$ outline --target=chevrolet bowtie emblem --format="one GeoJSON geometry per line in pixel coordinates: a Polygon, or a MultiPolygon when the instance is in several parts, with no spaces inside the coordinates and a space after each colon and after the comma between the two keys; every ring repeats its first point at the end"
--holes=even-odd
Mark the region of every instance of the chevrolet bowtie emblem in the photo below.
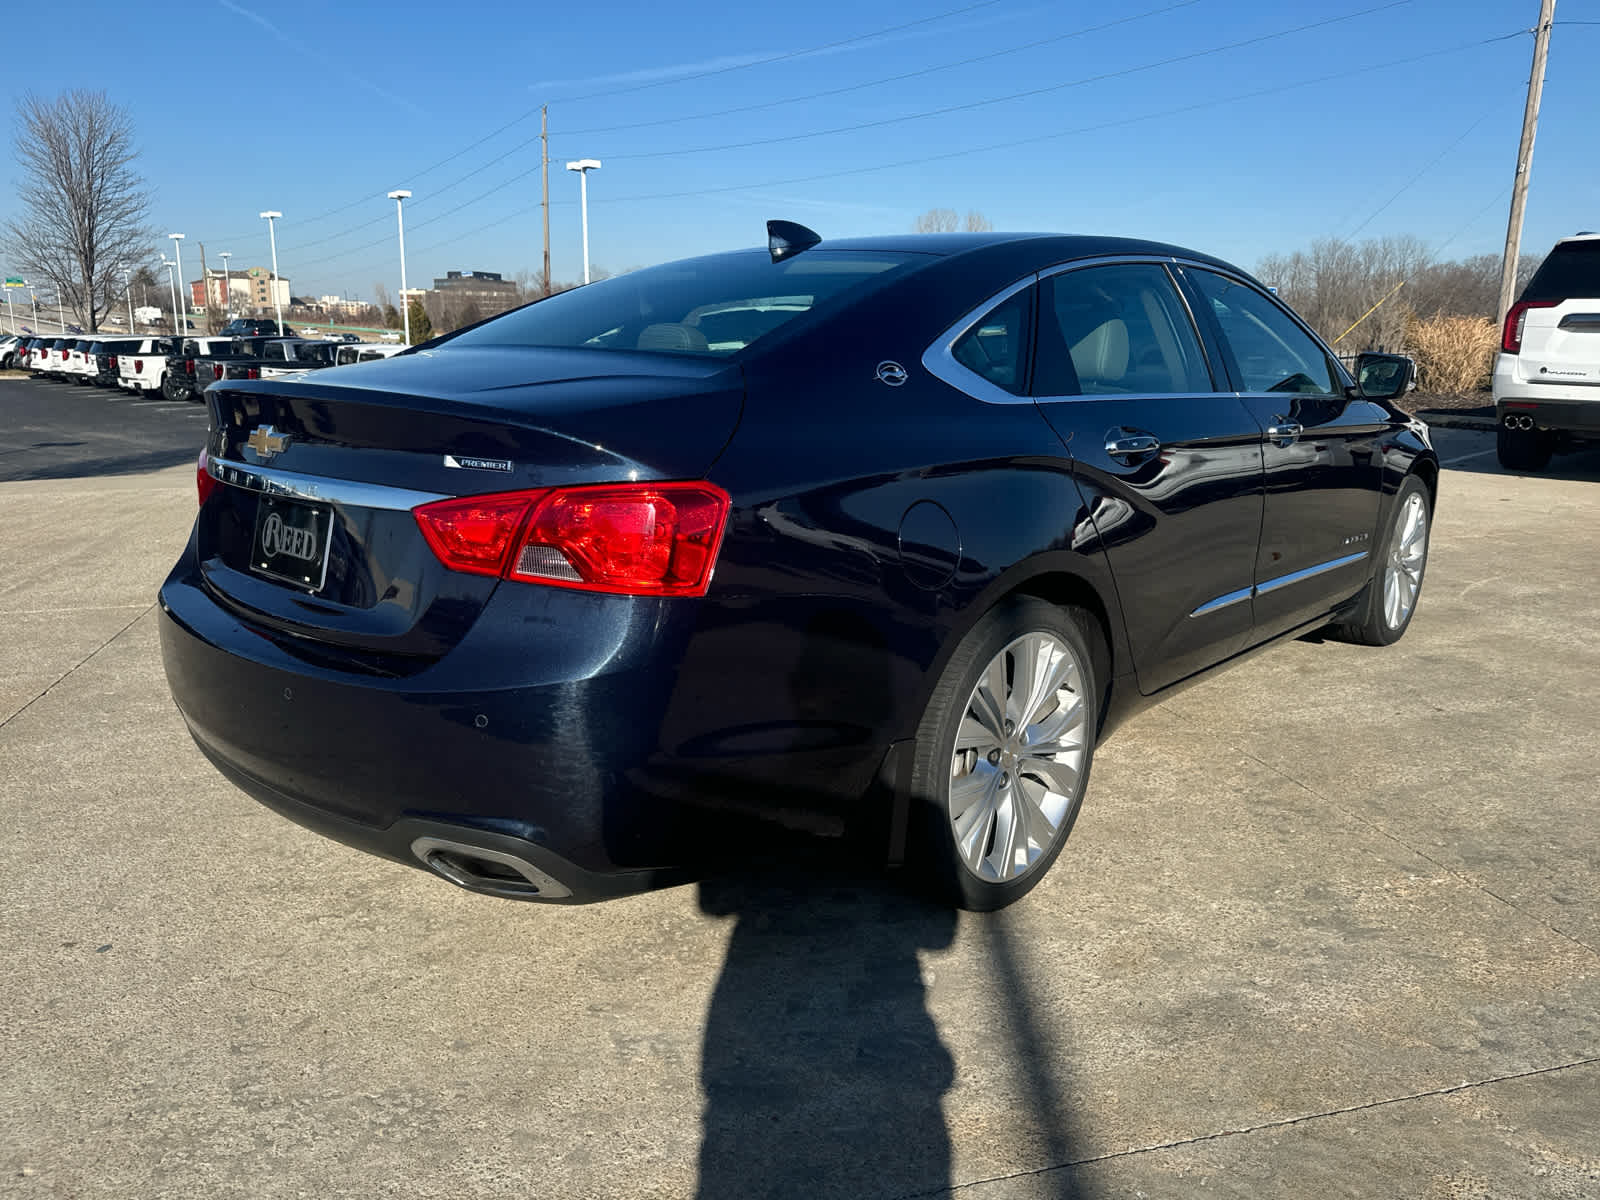
{"type": "Polygon", "coordinates": [[[268,460],[285,450],[291,441],[290,435],[278,433],[271,424],[260,426],[253,431],[245,444],[252,449],[264,460],[268,460]]]}

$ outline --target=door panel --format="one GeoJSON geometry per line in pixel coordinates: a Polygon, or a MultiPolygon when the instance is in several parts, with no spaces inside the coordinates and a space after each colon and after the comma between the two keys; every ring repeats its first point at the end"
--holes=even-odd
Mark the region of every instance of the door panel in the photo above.
{"type": "Polygon", "coordinates": [[[1254,641],[1265,640],[1326,613],[1355,594],[1370,577],[1383,474],[1380,444],[1389,416],[1381,406],[1346,394],[1347,380],[1324,347],[1271,297],[1240,281],[1198,268],[1183,268],[1202,320],[1213,321],[1243,404],[1266,433],[1262,451],[1265,498],[1259,550],[1254,569],[1254,641]]]}
{"type": "Polygon", "coordinates": [[[1035,400],[1070,452],[1117,587],[1141,690],[1148,693],[1222,660],[1245,646],[1252,627],[1251,589],[1262,514],[1261,428],[1236,395],[1211,391],[1211,373],[1188,312],[1164,267],[1154,263],[1125,263],[1075,269],[1048,276],[1040,285],[1034,370],[1035,400]]]}

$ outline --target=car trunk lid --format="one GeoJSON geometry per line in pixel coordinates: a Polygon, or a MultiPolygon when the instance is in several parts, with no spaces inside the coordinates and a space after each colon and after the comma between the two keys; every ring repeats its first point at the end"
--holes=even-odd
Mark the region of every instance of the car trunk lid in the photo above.
{"type": "Polygon", "coordinates": [[[340,665],[402,674],[438,658],[466,632],[500,581],[446,569],[429,548],[410,510],[442,497],[586,483],[702,477],[731,435],[742,411],[743,381],[737,364],[615,351],[464,348],[361,364],[295,379],[216,384],[206,393],[212,416],[207,472],[218,485],[203,506],[195,536],[210,590],[264,628],[340,665]]]}

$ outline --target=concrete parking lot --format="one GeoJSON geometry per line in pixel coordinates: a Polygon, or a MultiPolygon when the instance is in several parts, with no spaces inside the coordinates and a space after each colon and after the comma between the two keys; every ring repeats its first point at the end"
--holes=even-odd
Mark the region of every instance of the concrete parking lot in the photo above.
{"type": "Polygon", "coordinates": [[[102,470],[99,442],[34,477],[15,468],[57,432],[17,433],[27,383],[0,383],[0,647],[0,946],[0,1195],[26,1197],[974,1196],[1600,1197],[1600,717],[1600,456],[1561,460],[1548,478],[1503,475],[1482,435],[1450,430],[1429,574],[1412,631],[1390,651],[1296,641],[1180,695],[1130,724],[1101,749],[1084,815],[1054,873],[1020,906],[996,916],[942,913],[871,877],[764,865],[703,884],[588,908],[544,908],[484,899],[314,837],[235,792],[193,749],[161,679],[151,598],[192,520],[192,433],[174,434],[167,470],[102,470]]]}

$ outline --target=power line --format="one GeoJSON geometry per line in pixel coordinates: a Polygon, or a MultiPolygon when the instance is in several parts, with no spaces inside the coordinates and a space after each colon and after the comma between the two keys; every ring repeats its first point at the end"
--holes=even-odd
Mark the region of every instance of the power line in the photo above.
{"type": "MultiPolygon", "coordinates": [[[[619,204],[690,198],[832,180],[1005,150],[1177,116],[1308,87],[1312,87],[1471,50],[1525,36],[1525,29],[1488,37],[1365,66],[1143,114],[978,146],[843,170],[766,181],[667,192],[641,193],[592,199],[590,203],[619,204]]],[[[525,217],[527,213],[519,211],[415,252],[425,253],[525,217]]],[[[387,244],[387,236],[374,242],[322,260],[319,267],[373,246],[387,244]]],[[[373,264],[361,264],[346,270],[353,272],[373,264]]],[[[434,217],[435,222],[453,213],[434,217]]],[[[564,205],[576,202],[552,201],[564,205]]]]}
{"type": "Polygon", "coordinates": [[[1203,0],[1179,0],[1179,2],[1114,20],[1031,41],[983,54],[864,82],[781,99],[682,116],[569,131],[570,137],[654,127],[739,114],[807,102],[916,78],[941,71],[969,65],[1076,38],[1191,6],[1203,0]]]}
{"type": "MultiPolygon", "coordinates": [[[[1203,0],[1179,0],[1173,4],[1115,20],[1024,43],[987,54],[941,64],[919,70],[810,94],[745,106],[653,121],[570,131],[565,136],[575,137],[601,132],[651,127],[722,116],[793,104],[895,82],[971,64],[1078,37],[1194,5],[1203,0]]],[[[431,191],[429,196],[413,201],[413,208],[463,183],[535,144],[540,139],[537,135],[519,143],[463,175],[431,191]]],[[[387,216],[376,216],[343,230],[300,244],[298,248],[303,249],[325,244],[386,222],[387,216]]],[[[523,118],[518,118],[452,156],[456,158],[518,123],[523,118]]],[[[1395,0],[1407,4],[1411,0],[1395,0]]]]}
{"type": "MultiPolygon", "coordinates": [[[[993,6],[1002,0],[979,0],[973,3],[924,17],[845,38],[721,67],[637,84],[629,87],[612,88],[561,98],[569,103],[628,94],[643,90],[706,78],[807,56],[886,36],[993,6]]],[[[525,111],[486,135],[427,167],[407,175],[408,181],[421,178],[454,161],[510,129],[530,119],[541,111],[542,103],[525,111]]],[[[370,201],[371,197],[363,197],[346,204],[301,220],[300,224],[311,224],[345,212],[370,201]]]]}
{"type": "MultiPolygon", "coordinates": [[[[1382,4],[1320,20],[1111,72],[923,112],[831,129],[691,150],[658,151],[634,155],[620,155],[625,159],[646,159],[715,152],[836,135],[966,111],[1150,71],[1290,36],[1410,4],[1414,0],[1388,0],[1382,4]]],[[[527,177],[532,172],[524,171],[431,219],[436,221],[450,216],[527,177]]],[[[348,230],[300,245],[300,249],[325,243],[386,221],[386,216],[378,216],[348,230]]],[[[518,147],[470,173],[466,178],[511,155],[518,147]]],[[[334,259],[365,250],[364,245],[331,255],[334,259]]]]}
{"type": "Polygon", "coordinates": [[[805,133],[779,136],[726,144],[630,154],[610,152],[605,156],[612,159],[636,160],[723,152],[830,136],[953,114],[1136,74],[1305,32],[1410,4],[1414,0],[1388,0],[1388,2],[1335,17],[1106,73],[906,115],[805,133]]]}
{"type": "MultiPolygon", "coordinates": [[[[1498,99],[1481,114],[1457,137],[1448,144],[1376,209],[1350,231],[1342,236],[1347,240],[1352,238],[1390,207],[1400,197],[1435,167],[1452,150],[1474,132],[1483,121],[1500,109],[1500,102],[1498,99]]],[[[1338,226],[1345,224],[1342,218],[1338,226]]]]}

